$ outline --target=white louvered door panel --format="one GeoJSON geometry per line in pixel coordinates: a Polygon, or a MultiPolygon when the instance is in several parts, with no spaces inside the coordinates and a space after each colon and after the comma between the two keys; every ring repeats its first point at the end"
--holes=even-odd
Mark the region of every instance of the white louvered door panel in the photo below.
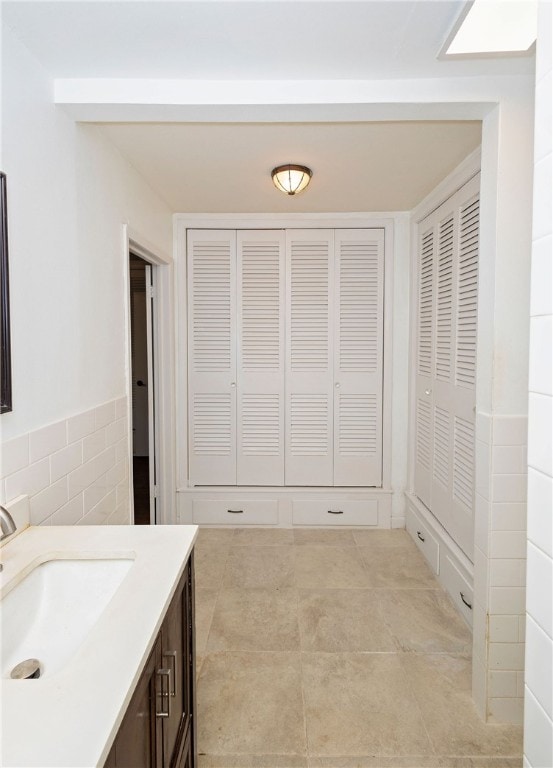
{"type": "Polygon", "coordinates": [[[286,420],[285,485],[333,485],[333,379],[332,375],[333,357],[332,341],[333,315],[333,257],[334,233],[330,230],[286,230],[286,420]]]}
{"type": "Polygon", "coordinates": [[[479,190],[480,182],[479,177],[470,182],[463,190],[458,202],[458,257],[456,267],[456,332],[452,350],[454,365],[452,376],[453,401],[452,462],[452,536],[472,561],[474,532],[474,471],[476,360],[478,281],[479,235],[479,190]]]}
{"type": "Polygon", "coordinates": [[[239,485],[284,485],[284,305],[285,283],[285,231],[254,230],[237,232],[238,350],[237,416],[237,481],[239,485]]]}
{"type": "Polygon", "coordinates": [[[334,486],[380,486],[382,479],[382,410],[384,233],[383,229],[335,230],[334,294],[335,298],[334,317],[334,486]]]}
{"type": "Polygon", "coordinates": [[[418,273],[419,285],[417,370],[417,397],[415,417],[415,491],[468,557],[472,560],[474,529],[474,464],[477,315],[479,218],[479,175],[465,185],[419,226],[420,240],[418,273]],[[428,255],[430,238],[434,244],[432,251],[432,283],[428,255]]]}
{"type": "Polygon", "coordinates": [[[231,485],[236,483],[236,234],[232,231],[189,230],[187,237],[188,272],[189,378],[189,464],[190,480],[193,485],[231,485]]]}
{"type": "Polygon", "coordinates": [[[434,230],[437,243],[435,257],[435,323],[434,332],[435,344],[433,394],[433,453],[431,501],[433,513],[447,530],[452,531],[452,506],[451,501],[452,471],[453,419],[455,408],[454,375],[454,358],[456,289],[455,266],[458,261],[458,213],[455,196],[439,208],[435,215],[437,219],[434,230]]]}
{"type": "Polygon", "coordinates": [[[431,500],[433,445],[432,388],[433,384],[434,350],[435,300],[434,269],[436,242],[433,217],[429,217],[419,228],[417,272],[418,284],[417,310],[416,368],[415,437],[415,446],[414,455],[415,461],[414,482],[416,494],[427,507],[431,508],[431,500]]]}

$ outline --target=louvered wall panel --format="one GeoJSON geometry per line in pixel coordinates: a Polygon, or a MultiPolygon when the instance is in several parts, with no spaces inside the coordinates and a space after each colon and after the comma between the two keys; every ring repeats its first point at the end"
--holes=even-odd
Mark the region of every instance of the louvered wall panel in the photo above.
{"type": "Polygon", "coordinates": [[[474,424],[460,417],[455,417],[454,422],[453,457],[453,498],[469,509],[472,509],[474,494],[474,424]]]}
{"type": "Polygon", "coordinates": [[[421,235],[419,249],[419,286],[418,309],[418,335],[417,366],[419,375],[432,376],[433,332],[434,278],[434,231],[431,227],[421,235]]]}
{"type": "Polygon", "coordinates": [[[228,485],[236,483],[236,233],[232,231],[189,230],[187,234],[188,267],[189,393],[189,478],[192,485],[228,485]]]}
{"type": "Polygon", "coordinates": [[[284,481],[284,362],[285,357],[284,328],[285,284],[285,236],[283,231],[261,230],[237,231],[238,345],[238,403],[237,426],[238,434],[237,483],[247,485],[281,485],[284,481]]]}
{"type": "Polygon", "coordinates": [[[436,407],[434,410],[433,433],[433,471],[434,479],[439,482],[448,490],[450,483],[450,462],[449,458],[451,449],[450,442],[450,417],[448,412],[442,408],[436,407]]]}
{"type": "Polygon", "coordinates": [[[456,359],[456,384],[474,388],[476,371],[477,309],[478,267],[479,233],[479,200],[477,199],[462,207],[460,217],[458,284],[456,359]]]}
{"type": "Polygon", "coordinates": [[[339,408],[338,447],[341,455],[348,456],[376,455],[377,451],[378,421],[377,399],[376,395],[343,395],[339,395],[339,408]]]}
{"type": "Polygon", "coordinates": [[[441,222],[439,228],[439,241],[437,259],[437,296],[436,339],[436,378],[449,382],[451,374],[451,354],[453,338],[453,328],[452,324],[453,316],[454,236],[454,218],[452,214],[441,222]]]}

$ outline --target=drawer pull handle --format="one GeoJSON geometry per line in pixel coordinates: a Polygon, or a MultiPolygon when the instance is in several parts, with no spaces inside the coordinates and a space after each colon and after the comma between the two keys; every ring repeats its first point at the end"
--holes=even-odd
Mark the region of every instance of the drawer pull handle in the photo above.
{"type": "Polygon", "coordinates": [[[329,514],[333,514],[338,515],[343,514],[343,510],[328,510],[327,513],[329,514]]]}
{"type": "Polygon", "coordinates": [[[468,608],[472,610],[472,604],[468,602],[465,598],[463,593],[461,592],[459,593],[462,601],[468,608]]]}
{"type": "Polygon", "coordinates": [[[244,510],[240,509],[234,510],[235,509],[227,509],[227,512],[231,514],[242,514],[244,510]]]}
{"type": "Polygon", "coordinates": [[[419,539],[421,542],[425,542],[425,537],[423,536],[422,535],[420,531],[417,531],[417,535],[419,539]]]}
{"type": "Polygon", "coordinates": [[[171,671],[166,668],[161,668],[157,670],[157,674],[159,681],[159,689],[158,696],[160,700],[160,709],[156,711],[156,717],[163,718],[169,718],[171,711],[170,686],[170,681],[171,671]],[[164,685],[164,680],[167,680],[167,686],[164,685]],[[163,706],[166,701],[166,708],[163,706]]]}

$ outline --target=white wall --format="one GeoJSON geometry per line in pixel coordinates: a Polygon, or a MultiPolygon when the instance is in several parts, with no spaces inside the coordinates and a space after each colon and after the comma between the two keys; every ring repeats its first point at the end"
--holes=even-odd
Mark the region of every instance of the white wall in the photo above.
{"type": "Polygon", "coordinates": [[[536,117],[534,157],[534,209],[531,296],[528,458],[528,544],[525,703],[525,736],[524,743],[525,765],[534,768],[547,768],[553,764],[553,707],[552,696],[553,658],[552,590],[553,584],[553,545],[552,520],[553,474],[551,446],[553,393],[552,378],[552,317],[553,313],[552,288],[552,46],[552,6],[550,2],[541,2],[538,31],[536,80],[536,117]]]}
{"type": "Polygon", "coordinates": [[[52,102],[53,82],[27,49],[4,26],[2,38],[2,169],[7,173],[8,195],[13,397],[13,412],[1,416],[0,501],[7,502],[21,493],[29,495],[32,524],[119,523],[129,522],[129,487],[126,359],[127,343],[125,223],[131,226],[134,239],[161,256],[172,254],[172,220],[169,208],[93,125],[79,126],[52,102]]]}
{"type": "Polygon", "coordinates": [[[3,120],[2,170],[6,171],[8,184],[13,398],[14,411],[1,417],[2,440],[11,439],[125,395],[126,320],[122,223],[129,223],[134,231],[160,253],[172,253],[172,223],[170,210],[94,125],[77,125],[60,108],[53,105],[53,83],[48,74],[5,26],[3,32],[3,120]]]}

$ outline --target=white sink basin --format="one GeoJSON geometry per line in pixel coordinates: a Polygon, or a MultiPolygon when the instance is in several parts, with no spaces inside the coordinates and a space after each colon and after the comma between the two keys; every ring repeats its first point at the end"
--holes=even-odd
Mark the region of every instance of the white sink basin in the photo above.
{"type": "Polygon", "coordinates": [[[37,658],[41,665],[41,677],[51,675],[61,669],[81,644],[106,607],[132,565],[133,559],[114,558],[110,559],[55,559],[49,560],[36,567],[0,601],[1,639],[1,676],[6,679],[17,664],[29,658],[37,658]]]}

